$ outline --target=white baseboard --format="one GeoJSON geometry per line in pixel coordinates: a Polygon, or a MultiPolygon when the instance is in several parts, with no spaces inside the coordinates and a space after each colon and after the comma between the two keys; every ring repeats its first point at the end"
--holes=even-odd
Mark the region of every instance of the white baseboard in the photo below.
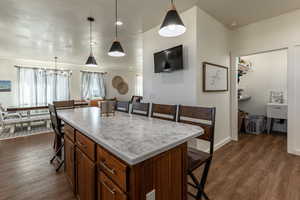
{"type": "Polygon", "coordinates": [[[214,145],[214,151],[218,150],[219,149],[231,141],[232,141],[231,137],[228,137],[218,143],[214,145]]]}
{"type": "MultiPolygon", "coordinates": [[[[210,151],[209,146],[209,144],[208,143],[204,141],[198,140],[194,139],[196,140],[192,140],[189,142],[189,146],[194,148],[198,148],[196,149],[203,151],[208,152],[210,151]]],[[[214,145],[214,151],[218,150],[219,149],[231,141],[232,141],[231,137],[228,137],[226,138],[214,145]]]]}
{"type": "Polygon", "coordinates": [[[300,156],[300,149],[295,150],[292,154],[294,154],[298,156],[300,156]]]}

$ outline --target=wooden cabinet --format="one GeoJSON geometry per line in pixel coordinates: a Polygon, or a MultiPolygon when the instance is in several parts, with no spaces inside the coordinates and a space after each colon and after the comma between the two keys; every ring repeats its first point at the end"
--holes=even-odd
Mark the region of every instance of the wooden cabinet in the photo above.
{"type": "Polygon", "coordinates": [[[127,191],[127,165],[120,161],[110,153],[104,149],[98,146],[97,151],[98,169],[105,173],[108,177],[118,185],[123,191],[127,191]]]}
{"type": "Polygon", "coordinates": [[[65,168],[66,176],[70,184],[74,194],[75,192],[75,146],[73,142],[67,137],[66,136],[64,141],[65,149],[65,168]]]}
{"type": "Polygon", "coordinates": [[[76,194],[77,192],[77,198],[80,200],[94,200],[95,198],[95,163],[88,158],[80,149],[76,147],[76,181],[77,189],[76,194]]]}
{"type": "Polygon", "coordinates": [[[135,165],[129,165],[123,161],[114,154],[101,146],[87,136],[81,133],[68,125],[65,125],[65,167],[66,175],[78,200],[132,200],[144,200],[149,192],[155,190],[155,196],[156,200],[187,200],[187,184],[186,167],[187,144],[185,143],[167,151],[146,160],[135,165]]]}
{"type": "Polygon", "coordinates": [[[69,125],[65,123],[64,126],[64,132],[67,137],[73,142],[75,141],[75,129],[73,128],[69,125]]]}
{"type": "Polygon", "coordinates": [[[98,176],[98,200],[126,200],[127,198],[126,194],[123,193],[108,177],[102,172],[100,172],[98,176]]]}
{"type": "Polygon", "coordinates": [[[96,144],[91,140],[87,137],[85,136],[81,133],[77,131],[76,132],[76,143],[77,147],[81,149],[81,151],[85,153],[92,161],[95,161],[95,154],[96,144]]]}

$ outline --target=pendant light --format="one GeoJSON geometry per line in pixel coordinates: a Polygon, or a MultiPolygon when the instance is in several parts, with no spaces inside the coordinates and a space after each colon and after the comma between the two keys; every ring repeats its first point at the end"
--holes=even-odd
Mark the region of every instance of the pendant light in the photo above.
{"type": "Polygon", "coordinates": [[[46,74],[53,75],[57,75],[55,76],[61,75],[66,76],[70,76],[72,75],[72,71],[66,70],[58,69],[58,64],[57,62],[58,58],[56,55],[54,58],[54,70],[45,70],[50,72],[46,74]]]}
{"type": "Polygon", "coordinates": [[[126,55],[123,49],[121,44],[118,40],[118,24],[117,26],[118,18],[118,7],[117,0],[115,2],[115,18],[116,16],[115,23],[115,40],[112,45],[108,53],[109,56],[116,57],[122,57],[126,55]]]}
{"type": "Polygon", "coordinates": [[[95,18],[89,17],[87,19],[90,23],[90,54],[86,62],[86,66],[91,67],[96,67],[97,65],[97,63],[95,57],[93,56],[92,45],[92,24],[95,20],[93,19],[95,18]]]}
{"type": "Polygon", "coordinates": [[[174,2],[174,0],[171,0],[171,8],[167,13],[161,26],[158,34],[164,37],[175,37],[183,34],[186,30],[186,28],[181,19],[176,9],[174,2]]]}

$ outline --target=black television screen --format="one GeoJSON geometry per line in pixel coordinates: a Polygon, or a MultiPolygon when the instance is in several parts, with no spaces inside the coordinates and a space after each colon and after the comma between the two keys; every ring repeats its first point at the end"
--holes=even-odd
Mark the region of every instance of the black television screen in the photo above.
{"type": "Polygon", "coordinates": [[[155,70],[154,68],[155,73],[166,72],[171,72],[171,71],[183,69],[183,47],[184,46],[180,45],[160,52],[154,53],[154,62],[155,70]]]}

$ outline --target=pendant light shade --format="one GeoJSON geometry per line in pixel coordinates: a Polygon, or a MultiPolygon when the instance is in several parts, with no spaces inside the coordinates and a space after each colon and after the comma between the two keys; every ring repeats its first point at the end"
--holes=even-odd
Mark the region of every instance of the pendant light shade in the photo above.
{"type": "Polygon", "coordinates": [[[116,57],[122,57],[126,55],[123,49],[121,44],[118,40],[117,37],[118,39],[118,28],[117,30],[118,26],[117,24],[118,20],[118,9],[117,11],[118,7],[117,0],[115,2],[115,15],[116,19],[115,24],[115,41],[113,42],[111,47],[108,53],[109,56],[116,57]]]}
{"type": "Polygon", "coordinates": [[[120,57],[125,56],[125,54],[120,42],[118,41],[114,41],[109,51],[108,55],[111,56],[116,57],[120,57]]]}
{"type": "Polygon", "coordinates": [[[92,43],[92,24],[95,20],[93,19],[95,18],[89,17],[87,19],[90,23],[90,54],[85,64],[86,66],[91,67],[97,67],[97,63],[95,57],[93,56],[92,43]]]}
{"type": "Polygon", "coordinates": [[[171,0],[172,8],[168,11],[160,28],[159,33],[161,36],[166,37],[175,37],[183,34],[186,30],[186,28],[181,19],[177,11],[173,2],[173,0],[171,0]]]}
{"type": "Polygon", "coordinates": [[[92,53],[91,55],[90,53],[90,55],[87,60],[85,65],[89,67],[96,67],[97,65],[97,63],[95,58],[92,53]]]}

